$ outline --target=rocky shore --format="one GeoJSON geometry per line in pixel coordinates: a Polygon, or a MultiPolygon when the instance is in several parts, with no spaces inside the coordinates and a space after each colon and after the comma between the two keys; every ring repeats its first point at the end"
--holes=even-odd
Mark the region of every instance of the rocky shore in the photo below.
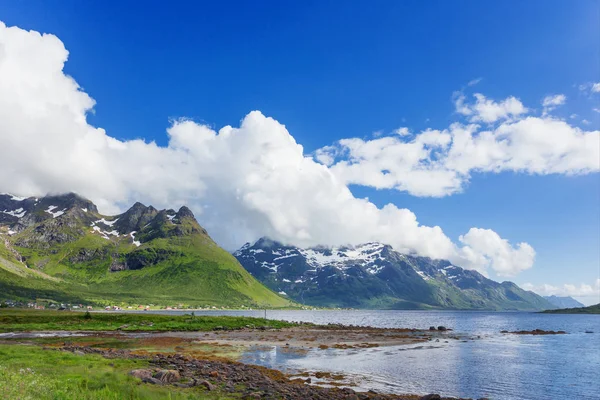
{"type": "Polygon", "coordinates": [[[338,400],[429,400],[441,399],[448,400],[458,400],[433,394],[423,396],[417,395],[397,395],[372,392],[357,392],[350,388],[313,386],[310,378],[304,379],[300,378],[292,379],[281,372],[263,367],[231,361],[205,360],[179,354],[156,354],[149,356],[136,355],[127,350],[101,349],[82,346],[64,346],[61,350],[79,354],[98,354],[108,358],[125,358],[148,359],[150,368],[134,370],[129,373],[146,384],[159,385],[170,385],[181,388],[197,388],[198,390],[225,394],[235,394],[243,399],[338,400]]]}
{"type": "MultiPolygon", "coordinates": [[[[277,329],[262,329],[250,328],[234,330],[217,329],[211,332],[162,332],[153,333],[153,337],[175,337],[185,339],[191,339],[224,345],[241,346],[262,346],[266,345],[279,346],[287,346],[297,348],[359,348],[410,344],[429,341],[433,339],[455,337],[445,329],[432,331],[416,329],[385,329],[370,327],[347,326],[337,325],[326,325],[315,327],[305,326],[277,329]]],[[[136,338],[136,333],[122,333],[136,338]]]]}

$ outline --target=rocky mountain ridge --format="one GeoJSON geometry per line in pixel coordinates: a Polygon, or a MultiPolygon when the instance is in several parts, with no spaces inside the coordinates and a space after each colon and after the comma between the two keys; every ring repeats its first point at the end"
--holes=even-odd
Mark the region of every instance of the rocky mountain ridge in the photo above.
{"type": "Polygon", "coordinates": [[[428,258],[402,254],[393,250],[391,246],[374,242],[354,246],[301,248],[290,246],[262,237],[253,244],[247,243],[233,254],[248,271],[270,288],[295,300],[309,304],[345,307],[391,308],[435,308],[513,310],[537,310],[551,308],[551,304],[535,293],[523,290],[511,282],[498,283],[485,277],[476,271],[464,269],[444,260],[433,260],[428,258]]]}

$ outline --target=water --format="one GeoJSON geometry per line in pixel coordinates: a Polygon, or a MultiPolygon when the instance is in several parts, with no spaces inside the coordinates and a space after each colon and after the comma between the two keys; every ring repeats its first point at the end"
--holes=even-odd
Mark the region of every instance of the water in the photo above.
{"type": "MultiPolygon", "coordinates": [[[[452,340],[405,346],[394,346],[356,350],[312,350],[305,354],[294,353],[279,347],[262,348],[249,351],[242,361],[263,365],[289,372],[298,371],[323,371],[341,373],[351,378],[357,387],[395,393],[439,393],[446,396],[519,400],[540,399],[564,400],[575,399],[600,399],[600,315],[568,315],[513,312],[397,311],[267,311],[267,318],[323,324],[336,323],[394,328],[395,327],[424,328],[441,325],[455,329],[453,333],[459,333],[476,339],[464,341],[452,340]],[[565,330],[569,334],[540,336],[499,334],[500,330],[538,330],[565,330]]],[[[263,317],[264,311],[195,311],[196,315],[241,315],[263,317]]],[[[175,314],[184,312],[168,311],[175,314]]]]}

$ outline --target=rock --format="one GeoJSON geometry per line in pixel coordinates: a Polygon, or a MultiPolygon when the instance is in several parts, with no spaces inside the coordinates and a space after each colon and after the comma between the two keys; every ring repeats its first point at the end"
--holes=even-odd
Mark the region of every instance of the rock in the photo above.
{"type": "Polygon", "coordinates": [[[162,385],[162,382],[155,378],[151,377],[149,378],[144,378],[143,377],[142,382],[147,383],[159,385],[162,385]]]}
{"type": "Polygon", "coordinates": [[[198,382],[198,386],[202,386],[208,390],[208,391],[212,391],[215,390],[215,386],[211,383],[205,380],[198,382]]]}
{"type": "Polygon", "coordinates": [[[219,376],[219,375],[218,371],[211,371],[209,374],[210,377],[214,378],[218,378],[219,376]]]}
{"type": "Polygon", "coordinates": [[[438,394],[429,394],[420,398],[420,400],[440,400],[441,398],[442,397],[438,394]]]}
{"type": "Polygon", "coordinates": [[[151,370],[143,369],[139,369],[135,370],[132,370],[129,374],[134,377],[140,379],[148,378],[152,378],[152,372],[151,370]]]}
{"type": "Polygon", "coordinates": [[[590,334],[595,333],[592,331],[586,330],[585,333],[590,334]]]}
{"type": "Polygon", "coordinates": [[[79,355],[82,356],[86,354],[83,351],[77,350],[75,351],[74,352],[75,355],[79,355]]]}
{"type": "Polygon", "coordinates": [[[431,331],[435,331],[436,329],[436,327],[434,326],[430,326],[429,329],[431,331]]]}
{"type": "Polygon", "coordinates": [[[181,378],[179,371],[175,370],[160,370],[153,376],[154,378],[159,380],[161,383],[166,384],[173,383],[179,381],[181,378]]]}
{"type": "Polygon", "coordinates": [[[437,329],[439,331],[447,331],[448,329],[444,326],[438,326],[437,329]]]}
{"type": "Polygon", "coordinates": [[[117,330],[121,330],[126,329],[130,326],[128,325],[121,325],[123,326],[119,326],[117,329],[117,330]]]}

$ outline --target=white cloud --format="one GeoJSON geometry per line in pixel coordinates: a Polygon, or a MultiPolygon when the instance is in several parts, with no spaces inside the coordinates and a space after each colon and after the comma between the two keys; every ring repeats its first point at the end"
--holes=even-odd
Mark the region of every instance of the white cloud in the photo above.
{"type": "Polygon", "coordinates": [[[479,77],[472,80],[467,83],[467,86],[474,86],[481,82],[483,78],[479,77]]]}
{"type": "Polygon", "coordinates": [[[408,127],[401,127],[395,130],[394,129],[394,133],[400,136],[406,136],[410,135],[410,131],[408,127]]]}
{"type": "Polygon", "coordinates": [[[454,94],[456,112],[469,117],[470,122],[494,123],[500,120],[504,120],[517,117],[528,112],[528,109],[516,98],[511,96],[499,102],[487,99],[483,94],[475,93],[474,96],[476,100],[475,103],[469,104],[465,102],[466,98],[464,94],[459,92],[454,94]]]}
{"type": "Polygon", "coordinates": [[[600,302],[600,279],[597,279],[594,284],[590,285],[581,283],[579,286],[571,284],[564,284],[560,286],[555,286],[547,284],[538,285],[534,285],[530,283],[526,283],[521,286],[526,290],[530,290],[543,296],[548,296],[552,295],[561,296],[568,296],[589,299],[591,303],[595,304],[600,302]]]}
{"type": "Polygon", "coordinates": [[[587,82],[589,83],[580,84],[578,88],[579,88],[579,90],[588,95],[596,93],[600,93],[600,82],[587,82]]]}
{"type": "Polygon", "coordinates": [[[535,251],[528,243],[518,243],[515,248],[509,244],[507,240],[503,239],[494,231],[487,229],[471,228],[467,234],[460,236],[459,240],[470,248],[477,249],[479,254],[473,260],[473,267],[484,264],[490,264],[492,269],[500,276],[513,276],[524,270],[530,268],[533,264],[535,257],[535,251]],[[486,262],[482,262],[478,257],[484,257],[486,262]]]}
{"type": "Polygon", "coordinates": [[[543,99],[542,104],[544,107],[557,106],[562,105],[566,103],[566,96],[563,94],[558,94],[556,95],[551,95],[547,96],[543,99]]]}
{"type": "Polygon", "coordinates": [[[512,171],[534,174],[587,174],[600,170],[600,131],[584,131],[561,120],[529,116],[515,121],[507,121],[491,129],[482,129],[480,125],[455,123],[445,130],[426,130],[407,138],[394,135],[370,140],[355,138],[341,140],[334,145],[322,149],[318,152],[321,160],[327,157],[327,164],[337,177],[348,184],[355,184],[383,189],[394,189],[407,192],[413,195],[438,197],[460,192],[469,180],[472,173],[512,171]]]}
{"type": "MultiPolygon", "coordinates": [[[[334,158],[337,147],[316,152],[316,156],[323,164],[306,155],[283,125],[255,110],[243,118],[239,127],[226,126],[216,131],[207,126],[183,119],[174,121],[168,130],[169,140],[167,148],[140,140],[121,141],[109,136],[103,129],[88,125],[86,117],[95,103],[63,69],[68,53],[58,38],[0,24],[0,170],[0,187],[2,191],[25,195],[75,191],[95,201],[103,212],[117,212],[137,200],[161,207],[176,207],[184,203],[189,204],[202,222],[219,243],[230,249],[263,235],[302,246],[320,244],[331,245],[377,241],[387,242],[400,251],[449,260],[485,272],[490,267],[505,275],[531,267],[533,254],[524,243],[514,247],[490,230],[472,229],[462,239],[462,245],[454,244],[440,228],[421,225],[413,212],[389,204],[379,208],[368,200],[354,197],[344,181],[327,166],[334,158]]],[[[384,138],[362,143],[355,139],[345,141],[342,147],[369,158],[378,158],[393,170],[399,153],[408,167],[435,155],[436,149],[447,149],[451,143],[453,132],[428,130],[421,133],[407,143],[384,138]],[[387,155],[387,144],[394,150],[387,155]]],[[[421,187],[424,194],[430,193],[436,181],[446,181],[448,186],[457,187],[456,172],[425,167],[410,178],[407,187],[421,187]]]]}
{"type": "Polygon", "coordinates": [[[542,102],[543,110],[543,115],[545,116],[546,115],[557,107],[565,104],[566,102],[566,96],[563,94],[558,94],[556,95],[549,95],[544,98],[542,102]]]}

